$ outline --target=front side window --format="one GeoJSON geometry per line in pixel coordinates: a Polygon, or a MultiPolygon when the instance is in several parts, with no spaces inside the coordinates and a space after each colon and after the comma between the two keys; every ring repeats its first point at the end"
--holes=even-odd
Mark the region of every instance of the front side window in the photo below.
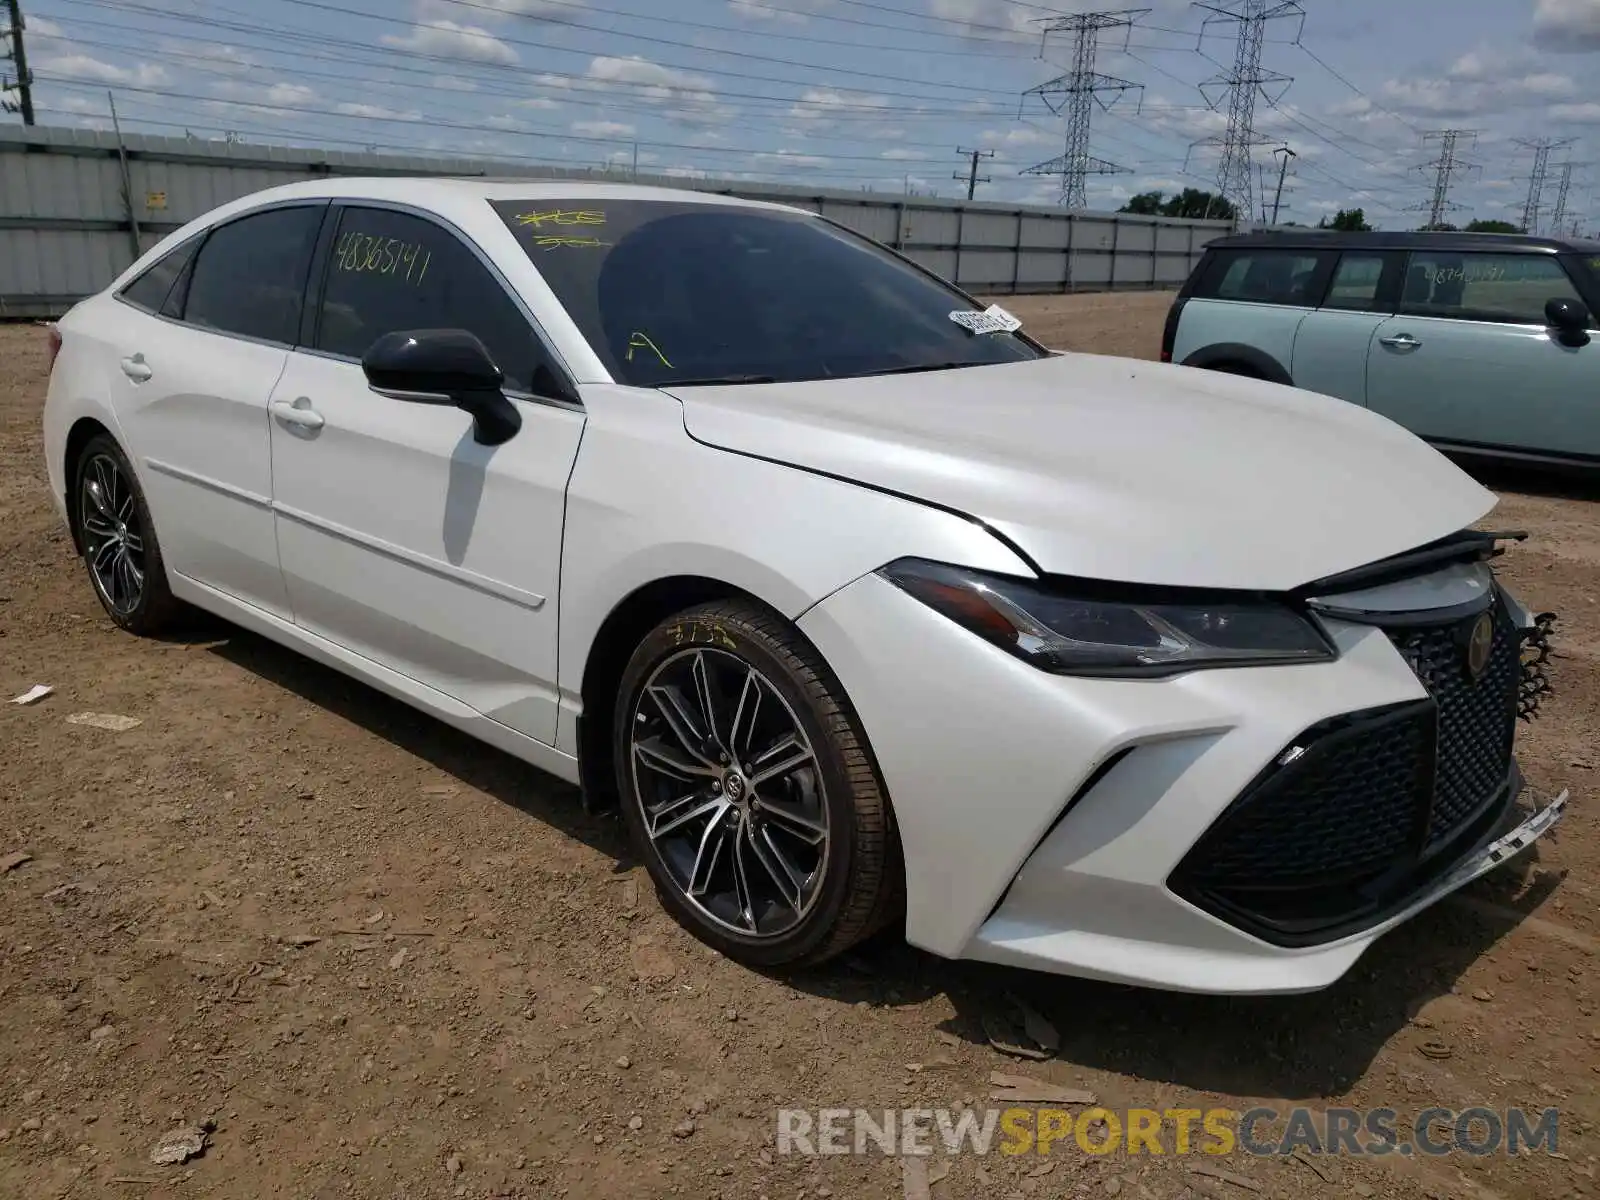
{"type": "Polygon", "coordinates": [[[1045,353],[1021,335],[976,319],[978,311],[962,294],[869,241],[809,215],[761,208],[674,201],[539,199],[492,204],[615,380],[639,387],[724,381],[795,381],[1009,362],[1042,357],[1045,353]]]}
{"type": "Polygon", "coordinates": [[[152,313],[161,312],[175,283],[193,256],[202,239],[195,237],[175,247],[150,266],[119,293],[123,298],[138,307],[152,313]]]}
{"type": "Polygon", "coordinates": [[[1545,308],[1549,300],[1559,298],[1583,302],[1561,264],[1552,255],[1419,252],[1410,256],[1402,302],[1403,311],[1411,315],[1517,324],[1546,325],[1545,308]]]}
{"type": "Polygon", "coordinates": [[[359,359],[384,334],[410,330],[447,328],[466,329],[478,337],[504,375],[508,389],[530,393],[543,355],[528,319],[489,270],[454,234],[429,220],[387,209],[347,207],[343,211],[328,265],[316,345],[325,352],[359,359]]]}
{"type": "Polygon", "coordinates": [[[1382,278],[1385,260],[1380,254],[1345,254],[1341,257],[1323,307],[1354,310],[1370,310],[1376,307],[1377,295],[1382,278]]]}
{"type": "Polygon", "coordinates": [[[234,220],[214,229],[200,248],[189,279],[181,318],[188,323],[223,333],[239,335],[287,345],[296,341],[309,266],[324,210],[322,205],[276,208],[234,220]]]}
{"type": "Polygon", "coordinates": [[[1308,306],[1315,304],[1314,289],[1319,261],[1317,254],[1284,250],[1262,249],[1221,252],[1221,259],[1213,272],[1214,287],[1210,291],[1210,298],[1259,303],[1308,306]]]}

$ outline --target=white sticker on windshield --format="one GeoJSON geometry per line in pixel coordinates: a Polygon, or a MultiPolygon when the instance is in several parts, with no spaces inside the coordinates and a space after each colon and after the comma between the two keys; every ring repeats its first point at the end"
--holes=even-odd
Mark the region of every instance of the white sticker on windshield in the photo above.
{"type": "Polygon", "coordinates": [[[966,328],[975,335],[1005,332],[1013,332],[1021,328],[1022,322],[1016,317],[997,305],[991,305],[986,310],[979,312],[961,310],[953,311],[948,315],[950,320],[966,328]]]}

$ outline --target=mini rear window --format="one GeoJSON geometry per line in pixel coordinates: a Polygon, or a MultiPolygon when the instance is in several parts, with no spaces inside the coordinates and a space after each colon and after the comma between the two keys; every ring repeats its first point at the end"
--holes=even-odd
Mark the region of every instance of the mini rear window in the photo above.
{"type": "Polygon", "coordinates": [[[1315,289],[1319,259],[1316,253],[1265,249],[1220,252],[1201,292],[1202,297],[1246,302],[1310,306],[1316,304],[1315,289]]]}

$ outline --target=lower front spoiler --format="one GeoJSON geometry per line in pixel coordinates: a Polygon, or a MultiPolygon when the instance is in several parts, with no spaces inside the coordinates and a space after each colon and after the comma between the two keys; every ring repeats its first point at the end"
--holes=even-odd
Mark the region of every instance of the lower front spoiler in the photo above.
{"type": "MultiPolygon", "coordinates": [[[[1467,853],[1459,863],[1424,887],[1415,898],[1376,925],[1332,942],[1306,948],[1282,948],[1238,933],[1234,949],[1116,935],[1068,927],[1068,917],[1045,924],[1027,915],[1008,916],[1005,906],[981,928],[960,957],[1042,971],[1167,990],[1231,995],[1300,993],[1321,990],[1336,982],[1378,938],[1462,887],[1520,854],[1556,825],[1565,812],[1570,792],[1566,791],[1509,830],[1467,853]]],[[[1196,917],[1220,926],[1220,922],[1168,893],[1165,899],[1196,917]]],[[[1106,903],[1117,904],[1117,895],[1107,895],[1106,903]]]]}

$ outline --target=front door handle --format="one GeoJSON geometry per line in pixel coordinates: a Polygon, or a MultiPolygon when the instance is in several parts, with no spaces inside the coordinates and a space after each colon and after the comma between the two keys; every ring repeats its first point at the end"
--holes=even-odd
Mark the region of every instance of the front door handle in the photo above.
{"type": "Polygon", "coordinates": [[[292,402],[284,400],[272,400],[269,405],[269,410],[273,416],[286,424],[308,430],[321,429],[325,424],[324,418],[312,406],[311,400],[307,397],[300,397],[292,402]]]}
{"type": "Polygon", "coordinates": [[[125,376],[135,383],[141,383],[149,380],[153,375],[153,370],[146,363],[142,351],[120,359],[120,367],[125,376]]]}
{"type": "Polygon", "coordinates": [[[1408,350],[1418,348],[1422,343],[1407,332],[1401,334],[1380,338],[1379,340],[1382,345],[1396,349],[1408,350]]]}

